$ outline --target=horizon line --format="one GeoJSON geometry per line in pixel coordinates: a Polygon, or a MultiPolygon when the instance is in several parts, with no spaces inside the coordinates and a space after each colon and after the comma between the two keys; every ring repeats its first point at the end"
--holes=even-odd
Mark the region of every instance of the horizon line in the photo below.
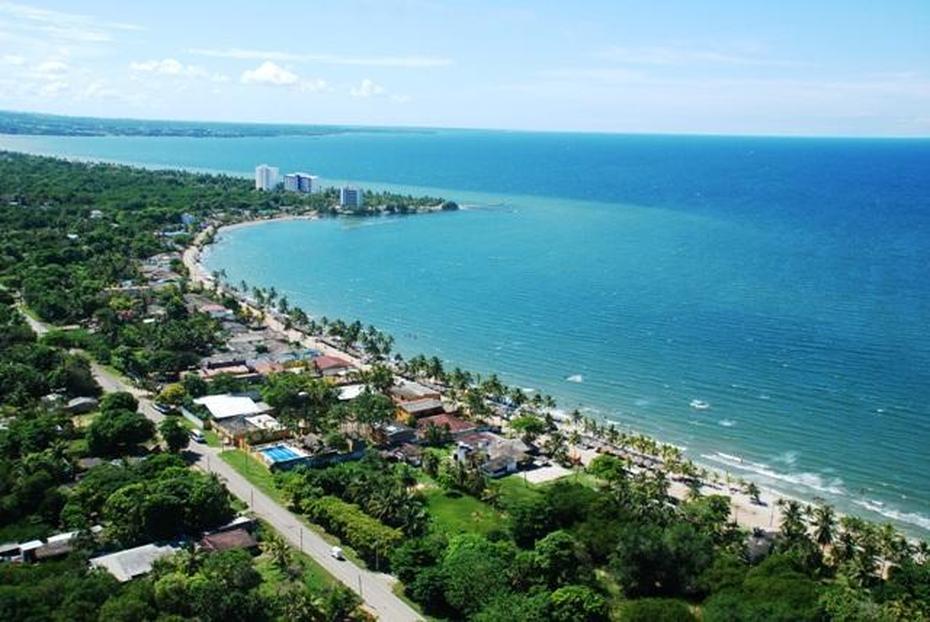
{"type": "MultiPolygon", "coordinates": [[[[91,119],[109,121],[130,121],[152,123],[176,123],[210,125],[245,125],[269,127],[284,127],[291,126],[304,127],[341,128],[358,130],[375,129],[425,131],[461,131],[523,133],[640,136],[750,138],[867,140],[930,140],[930,135],[888,134],[789,134],[767,133],[741,133],[702,131],[591,130],[573,129],[527,129],[523,128],[411,125],[368,125],[353,123],[322,123],[275,121],[224,121],[197,119],[167,118],[148,118],[124,116],[102,116],[70,115],[29,110],[0,109],[0,114],[30,115],[68,119],[91,119]]],[[[52,136],[57,134],[22,133],[13,135],[52,136]]]]}

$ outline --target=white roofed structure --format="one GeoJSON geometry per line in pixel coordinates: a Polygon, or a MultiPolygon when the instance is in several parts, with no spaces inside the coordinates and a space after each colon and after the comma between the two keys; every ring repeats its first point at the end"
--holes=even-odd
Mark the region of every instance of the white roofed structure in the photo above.
{"type": "Polygon", "coordinates": [[[265,414],[271,410],[269,406],[261,402],[257,403],[251,398],[247,396],[239,396],[225,394],[205,396],[194,400],[195,403],[205,406],[214,419],[218,419],[265,414]]]}

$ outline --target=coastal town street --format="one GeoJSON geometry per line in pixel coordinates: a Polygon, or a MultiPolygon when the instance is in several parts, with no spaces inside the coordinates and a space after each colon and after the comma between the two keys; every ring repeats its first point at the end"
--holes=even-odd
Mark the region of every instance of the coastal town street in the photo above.
{"type": "MultiPolygon", "coordinates": [[[[186,451],[194,456],[194,463],[198,468],[217,475],[232,494],[248,505],[254,515],[267,522],[294,547],[310,556],[337,579],[360,596],[369,610],[382,620],[405,622],[423,619],[416,611],[392,592],[396,579],[389,575],[365,570],[348,559],[336,560],[330,554],[332,546],[318,534],[305,527],[298,517],[254,487],[241,475],[219,457],[220,449],[192,442],[186,451]]],[[[96,363],[92,363],[91,367],[95,379],[105,392],[126,391],[138,397],[140,412],[157,424],[166,417],[156,410],[144,392],[130,384],[114,372],[96,363]]],[[[50,327],[22,313],[36,334],[45,334],[50,327]]]]}

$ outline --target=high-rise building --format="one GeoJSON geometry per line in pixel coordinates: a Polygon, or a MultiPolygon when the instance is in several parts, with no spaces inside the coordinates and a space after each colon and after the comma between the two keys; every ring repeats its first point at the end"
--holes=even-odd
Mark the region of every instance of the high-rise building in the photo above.
{"type": "Polygon", "coordinates": [[[340,187],[339,196],[339,201],[340,207],[345,207],[358,208],[363,206],[363,193],[360,189],[349,186],[340,187]]]}
{"type": "Polygon", "coordinates": [[[292,192],[311,193],[318,190],[318,177],[305,173],[299,173],[295,172],[284,176],[284,189],[292,192]]]}
{"type": "Polygon", "coordinates": [[[277,167],[272,167],[265,164],[261,164],[255,168],[255,189],[266,191],[272,190],[277,186],[279,171],[277,167]]]}

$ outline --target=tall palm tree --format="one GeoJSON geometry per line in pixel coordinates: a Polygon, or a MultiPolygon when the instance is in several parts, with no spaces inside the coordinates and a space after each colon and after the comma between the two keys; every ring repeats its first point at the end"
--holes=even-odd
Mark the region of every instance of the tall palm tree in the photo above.
{"type": "Polygon", "coordinates": [[[787,500],[783,498],[776,503],[781,507],[782,511],[781,534],[790,545],[796,543],[806,536],[806,528],[803,518],[803,511],[800,503],[794,500],[787,500]]]}
{"type": "Polygon", "coordinates": [[[814,531],[814,539],[824,552],[827,547],[832,547],[836,534],[836,528],[837,524],[835,512],[830,505],[825,504],[817,506],[812,512],[814,531]]]}

